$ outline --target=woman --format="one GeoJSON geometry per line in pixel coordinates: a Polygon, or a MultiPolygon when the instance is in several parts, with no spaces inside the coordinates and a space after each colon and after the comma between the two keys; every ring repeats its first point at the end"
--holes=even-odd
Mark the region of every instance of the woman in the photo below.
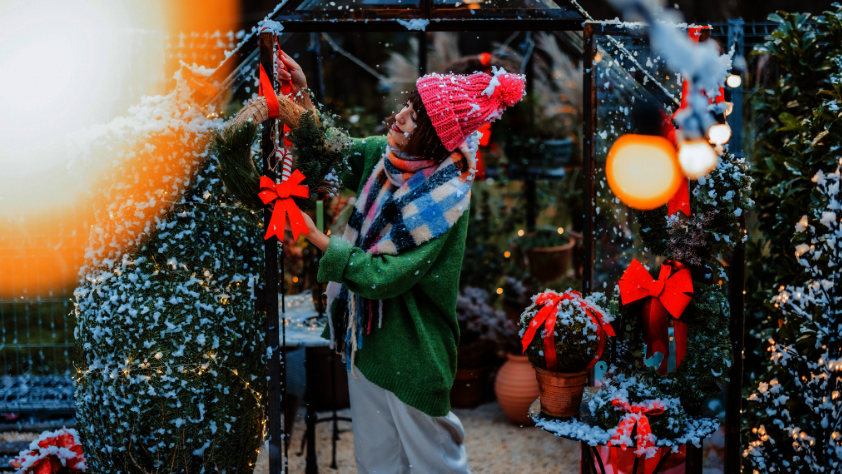
{"type": "MultiPolygon", "coordinates": [[[[318,274],[319,281],[328,283],[329,322],[325,332],[331,336],[331,345],[344,355],[348,371],[357,470],[361,473],[469,473],[461,423],[449,409],[449,393],[454,380],[459,332],[455,311],[459,276],[465,246],[470,188],[476,169],[477,130],[523,97],[523,77],[495,70],[493,76],[479,72],[468,76],[428,74],[417,81],[418,90],[412,92],[401,110],[387,120],[389,136],[356,140],[348,154],[347,167],[341,174],[344,186],[357,192],[357,200],[343,237],[327,237],[306,217],[309,241],[324,251],[318,274]]],[[[290,71],[281,72],[278,79],[292,81],[294,92],[307,87],[301,67],[287,55],[281,56],[290,71]]]]}

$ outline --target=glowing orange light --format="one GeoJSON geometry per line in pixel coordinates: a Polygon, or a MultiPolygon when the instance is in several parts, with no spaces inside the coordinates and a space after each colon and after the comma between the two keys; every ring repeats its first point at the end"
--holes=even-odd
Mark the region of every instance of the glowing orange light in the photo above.
{"type": "Polygon", "coordinates": [[[606,175],[610,188],[621,201],[632,208],[643,210],[649,210],[665,205],[678,189],[681,183],[682,175],[679,169],[673,145],[664,137],[628,134],[620,137],[614,144],[608,154],[606,165],[606,175]]]}

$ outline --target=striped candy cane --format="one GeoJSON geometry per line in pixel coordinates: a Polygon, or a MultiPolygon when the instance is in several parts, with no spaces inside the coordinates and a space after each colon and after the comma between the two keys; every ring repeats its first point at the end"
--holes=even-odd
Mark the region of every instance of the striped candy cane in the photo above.
{"type": "Polygon", "coordinates": [[[293,159],[292,155],[290,151],[286,149],[278,149],[276,152],[276,156],[277,160],[281,161],[282,165],[281,182],[286,182],[290,176],[292,171],[292,163],[293,159]]]}

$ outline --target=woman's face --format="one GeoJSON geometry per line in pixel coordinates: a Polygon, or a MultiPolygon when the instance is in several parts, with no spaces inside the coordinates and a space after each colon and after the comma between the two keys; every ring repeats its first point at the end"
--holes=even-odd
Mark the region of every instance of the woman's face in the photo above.
{"type": "Polygon", "coordinates": [[[417,115],[412,106],[408,101],[399,112],[395,116],[395,121],[390,132],[392,139],[396,146],[401,147],[407,140],[409,135],[416,127],[416,121],[417,115]]]}

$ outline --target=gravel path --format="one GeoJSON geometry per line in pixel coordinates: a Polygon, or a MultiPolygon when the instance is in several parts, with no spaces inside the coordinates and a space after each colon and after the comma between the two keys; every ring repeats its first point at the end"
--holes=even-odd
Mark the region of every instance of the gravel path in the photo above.
{"type": "MultiPolygon", "coordinates": [[[[533,427],[521,427],[511,424],[505,417],[495,401],[473,409],[453,409],[454,413],[460,418],[466,431],[466,445],[469,463],[474,474],[506,474],[515,472],[521,474],[579,473],[578,443],[558,438],[533,427]]],[[[337,442],[337,470],[330,469],[331,444],[329,422],[317,425],[317,453],[320,473],[356,473],[353,457],[353,435],[350,424],[342,421],[339,428],[349,430],[340,434],[341,440],[337,442]]],[[[296,456],[304,433],[303,410],[296,420],[290,451],[290,474],[304,473],[304,456],[296,456]]],[[[268,459],[262,450],[254,474],[268,474],[268,459]]],[[[350,414],[344,410],[345,417],[350,414]]]]}

